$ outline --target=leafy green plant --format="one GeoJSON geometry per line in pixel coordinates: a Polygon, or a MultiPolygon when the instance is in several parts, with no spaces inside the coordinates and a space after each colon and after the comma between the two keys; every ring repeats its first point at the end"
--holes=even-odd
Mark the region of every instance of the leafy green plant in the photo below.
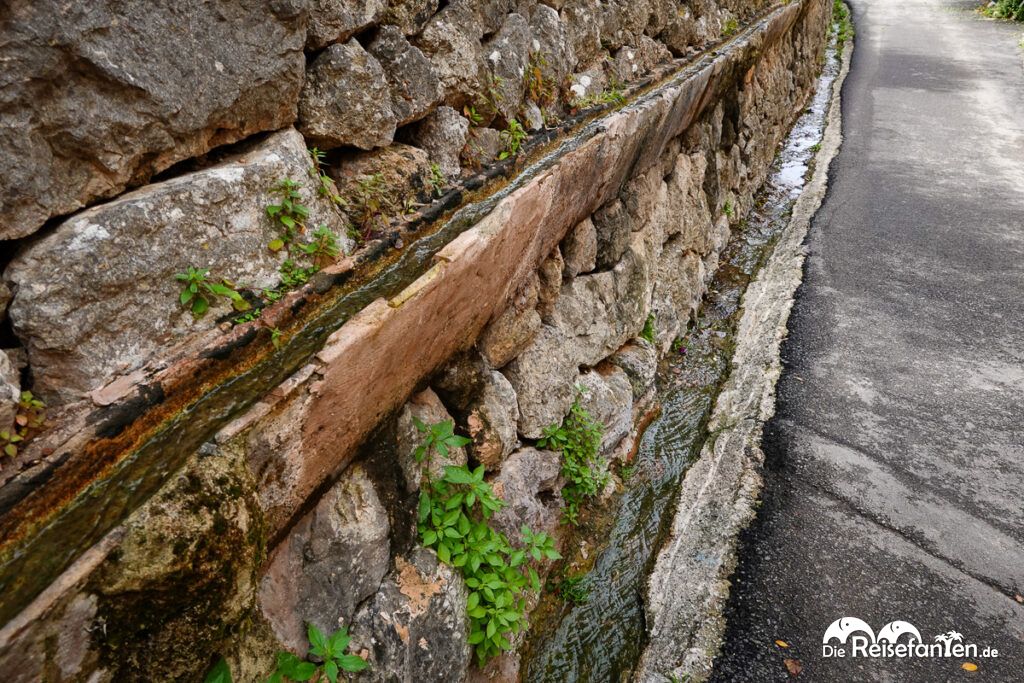
{"type": "Polygon", "coordinates": [[[477,112],[475,106],[465,105],[463,108],[463,113],[473,126],[481,126],[483,122],[483,116],[477,112]]]}
{"type": "Polygon", "coordinates": [[[731,36],[737,32],[738,28],[738,21],[734,18],[729,18],[724,24],[722,30],[722,35],[727,37],[731,36]]]}
{"type": "Polygon", "coordinates": [[[413,454],[416,461],[421,462],[428,460],[433,450],[443,457],[447,458],[450,450],[466,445],[471,442],[471,439],[454,434],[454,422],[450,420],[429,425],[413,415],[413,423],[419,432],[425,434],[425,438],[415,450],[413,454]]]}
{"type": "Polygon", "coordinates": [[[277,183],[270,191],[280,197],[280,203],[268,205],[266,209],[267,214],[280,225],[280,237],[270,242],[268,246],[271,251],[277,252],[284,248],[294,241],[298,233],[305,230],[304,222],[309,212],[308,208],[298,201],[302,198],[299,192],[300,184],[287,177],[277,183]]]}
{"type": "Polygon", "coordinates": [[[282,331],[276,327],[270,328],[271,338],[271,343],[275,349],[280,349],[280,339],[282,335],[282,331]]]}
{"type": "Polygon", "coordinates": [[[651,343],[655,342],[656,331],[655,327],[656,317],[653,311],[647,318],[639,337],[651,343]]]}
{"type": "Polygon", "coordinates": [[[307,636],[310,644],[309,656],[321,660],[320,664],[304,660],[289,652],[278,652],[277,657],[277,667],[266,683],[281,683],[286,680],[298,682],[311,681],[320,681],[325,678],[332,683],[336,683],[340,672],[358,672],[367,668],[367,662],[357,655],[346,654],[351,638],[344,626],[329,636],[325,636],[316,626],[309,624],[307,628],[307,636]]]}
{"type": "Polygon", "coordinates": [[[833,0],[833,29],[836,35],[836,39],[837,57],[841,52],[846,41],[854,36],[854,28],[850,16],[849,10],[843,0],[833,0]]]}
{"type": "Polygon", "coordinates": [[[326,225],[319,225],[313,233],[311,242],[297,245],[299,251],[308,256],[312,257],[314,267],[320,268],[336,258],[340,253],[337,237],[326,225]]]}
{"type": "Polygon", "coordinates": [[[183,288],[179,298],[180,304],[189,306],[194,316],[198,318],[203,316],[210,308],[211,300],[220,297],[230,300],[233,308],[239,312],[249,310],[251,306],[235,289],[233,284],[223,278],[220,283],[212,281],[209,277],[209,269],[203,269],[189,266],[186,272],[176,274],[175,278],[183,283],[183,288]]]}
{"type": "Polygon", "coordinates": [[[438,163],[431,163],[430,168],[430,176],[427,181],[431,194],[435,196],[439,197],[443,194],[443,190],[447,183],[445,176],[438,163]]]}
{"type": "Polygon", "coordinates": [[[473,645],[481,666],[494,656],[511,648],[510,638],[525,627],[525,593],[531,586],[534,591],[540,590],[540,580],[535,568],[529,565],[530,556],[536,561],[557,559],[561,557],[555,549],[553,539],[543,532],[535,533],[523,526],[522,548],[514,549],[505,536],[491,527],[487,520],[504,505],[484,478],[484,469],[482,465],[471,471],[465,466],[446,466],[442,478],[423,487],[419,501],[418,528],[422,544],[435,549],[440,560],[460,570],[470,591],[467,604],[470,627],[469,643],[473,645]]]}
{"type": "Polygon", "coordinates": [[[611,104],[618,105],[625,103],[625,96],[618,84],[613,83],[609,88],[601,91],[581,98],[575,99],[570,103],[571,108],[576,111],[584,110],[594,106],[611,104]]]}
{"type": "Polygon", "coordinates": [[[236,325],[254,321],[260,317],[262,313],[262,308],[254,308],[233,319],[233,324],[236,325]]]}
{"type": "Polygon", "coordinates": [[[636,465],[623,465],[620,469],[620,477],[623,482],[628,482],[635,474],[637,467],[636,465]]]}
{"type": "Polygon", "coordinates": [[[686,348],[685,341],[682,337],[679,337],[674,340],[671,348],[672,352],[680,354],[685,354],[687,350],[686,348]]]}
{"type": "Polygon", "coordinates": [[[232,678],[230,669],[225,659],[221,657],[210,670],[204,679],[204,683],[232,683],[232,678]]]}
{"type": "Polygon", "coordinates": [[[330,176],[324,171],[326,156],[324,152],[315,147],[308,150],[312,160],[312,167],[311,172],[318,184],[317,190],[319,195],[328,199],[335,204],[343,207],[347,205],[344,199],[336,192],[334,183],[330,176]]]}
{"type": "Polygon", "coordinates": [[[567,577],[562,578],[558,585],[558,594],[561,599],[572,604],[577,605],[585,604],[589,597],[589,587],[585,576],[567,577]]]}
{"type": "Polygon", "coordinates": [[[301,286],[307,282],[311,276],[319,270],[315,266],[309,267],[302,267],[296,263],[291,259],[286,259],[279,268],[279,273],[282,284],[289,289],[301,286]]]}
{"type": "Polygon", "coordinates": [[[606,459],[599,455],[599,448],[603,433],[603,426],[596,422],[581,405],[578,395],[567,416],[560,425],[554,425],[544,428],[542,438],[538,440],[538,447],[562,451],[562,473],[567,482],[561,493],[565,502],[564,521],[575,526],[578,522],[579,508],[583,501],[598,494],[607,483],[609,476],[606,459]]]}
{"type": "Polygon", "coordinates": [[[502,160],[519,153],[523,142],[527,136],[527,132],[519,122],[515,119],[511,119],[508,123],[507,128],[500,133],[500,137],[503,147],[503,151],[499,154],[498,159],[502,160]]]}
{"type": "Polygon", "coordinates": [[[16,457],[21,447],[46,426],[46,406],[44,402],[33,395],[31,391],[24,391],[20,393],[16,409],[13,425],[6,429],[0,430],[0,454],[10,457],[16,457]]]}
{"type": "Polygon", "coordinates": [[[727,217],[732,218],[735,210],[731,201],[727,199],[723,206],[723,212],[727,217]]]}

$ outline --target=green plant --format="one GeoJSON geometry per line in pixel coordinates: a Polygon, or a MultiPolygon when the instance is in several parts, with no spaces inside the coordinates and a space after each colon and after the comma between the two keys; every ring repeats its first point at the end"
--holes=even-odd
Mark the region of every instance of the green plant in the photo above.
{"type": "Polygon", "coordinates": [[[611,104],[618,105],[625,103],[625,96],[617,83],[613,83],[609,88],[597,93],[573,100],[570,104],[571,108],[577,111],[584,110],[597,105],[607,105],[611,104]]]}
{"type": "Polygon", "coordinates": [[[309,267],[303,267],[297,264],[291,259],[286,259],[279,268],[279,274],[283,285],[287,288],[292,288],[301,286],[307,282],[311,276],[319,270],[315,266],[309,267]]]}
{"type": "Polygon", "coordinates": [[[498,159],[502,160],[519,153],[523,142],[527,136],[527,132],[519,122],[515,119],[511,119],[508,123],[507,128],[500,133],[500,139],[503,145],[503,151],[499,154],[498,159]]]}
{"type": "Polygon", "coordinates": [[[727,37],[731,36],[737,32],[738,28],[738,21],[734,18],[729,18],[724,24],[722,30],[722,35],[727,37]]]}
{"type": "Polygon", "coordinates": [[[685,340],[680,337],[674,340],[671,348],[672,352],[680,354],[685,354],[686,352],[685,340]]]}
{"type": "Polygon", "coordinates": [[[234,285],[223,278],[220,283],[214,282],[209,279],[209,269],[202,269],[189,266],[186,272],[176,274],[175,278],[183,283],[183,288],[179,298],[181,305],[189,305],[194,316],[198,318],[203,316],[209,309],[212,298],[222,297],[230,300],[233,308],[239,312],[249,310],[250,304],[235,290],[234,285]]]}
{"type": "Polygon", "coordinates": [[[230,669],[225,659],[221,657],[210,670],[204,679],[204,683],[232,683],[232,678],[230,669]]]}
{"type": "Polygon", "coordinates": [[[511,649],[510,637],[525,627],[525,593],[530,586],[535,591],[540,589],[540,580],[535,568],[529,565],[529,556],[537,561],[559,559],[553,540],[543,532],[535,533],[523,527],[522,548],[514,549],[506,537],[488,524],[490,517],[504,505],[484,478],[484,469],[482,465],[471,471],[465,466],[445,466],[443,478],[431,482],[421,490],[418,517],[418,530],[423,545],[435,549],[440,560],[460,570],[470,591],[467,604],[470,627],[469,643],[473,646],[481,666],[500,652],[511,649]]]}
{"type": "Polygon", "coordinates": [[[820,151],[821,147],[821,143],[819,142],[814,144],[809,148],[811,152],[816,154],[816,153],[820,151]]]}
{"type": "Polygon", "coordinates": [[[270,328],[271,338],[271,343],[275,349],[280,349],[280,339],[282,335],[282,331],[276,327],[270,328]]]}
{"type": "Polygon", "coordinates": [[[637,467],[636,465],[623,465],[620,469],[620,477],[623,482],[628,482],[635,474],[637,467]]]}
{"type": "Polygon", "coordinates": [[[544,429],[542,438],[538,440],[538,446],[562,452],[562,473],[568,483],[561,489],[565,505],[564,518],[569,525],[578,523],[579,507],[585,499],[595,496],[606,485],[609,476],[606,459],[600,456],[599,448],[603,434],[603,426],[596,422],[581,405],[578,395],[561,425],[552,425],[544,429]]]}
{"type": "Polygon", "coordinates": [[[266,683],[280,683],[286,680],[299,682],[310,681],[321,681],[323,676],[331,683],[336,683],[340,672],[359,672],[368,667],[366,661],[357,655],[346,653],[351,638],[344,626],[327,637],[315,625],[309,624],[307,628],[307,635],[310,646],[308,655],[321,661],[319,664],[304,660],[289,652],[278,652],[276,668],[266,683]]]}
{"type": "Polygon", "coordinates": [[[319,225],[313,233],[311,242],[297,245],[300,252],[312,257],[314,267],[319,268],[336,258],[341,251],[337,241],[337,236],[325,225],[319,225]]]}
{"type": "Polygon", "coordinates": [[[337,194],[333,180],[330,177],[324,170],[324,164],[326,156],[324,152],[315,147],[308,150],[312,160],[312,166],[311,173],[318,183],[318,194],[323,197],[327,198],[337,205],[342,206],[346,206],[345,200],[337,194]]]}
{"type": "Polygon", "coordinates": [[[0,453],[9,457],[16,457],[20,448],[18,444],[22,444],[46,427],[46,406],[44,402],[33,395],[31,391],[22,391],[19,396],[13,424],[7,429],[0,430],[0,453]]]}
{"type": "Polygon", "coordinates": [[[414,415],[413,422],[419,432],[425,434],[425,438],[414,451],[414,457],[417,462],[428,460],[433,449],[444,458],[448,457],[449,450],[461,447],[470,443],[471,439],[454,434],[454,422],[449,420],[428,425],[414,415]]]}
{"type": "Polygon", "coordinates": [[[431,194],[435,196],[440,197],[443,193],[443,189],[447,183],[445,176],[438,163],[431,163],[430,168],[430,176],[427,181],[431,194]]]}
{"type": "Polygon", "coordinates": [[[233,319],[233,324],[236,325],[254,321],[260,317],[262,313],[262,308],[254,308],[233,319]]]}
{"type": "Polygon", "coordinates": [[[655,330],[656,317],[653,312],[648,315],[639,337],[651,343],[655,343],[656,329],[655,330]]]}
{"type": "Polygon", "coordinates": [[[842,52],[842,48],[847,40],[853,37],[854,30],[849,10],[843,0],[833,0],[833,22],[832,29],[836,35],[836,41],[837,55],[842,52]]]}
{"type": "Polygon", "coordinates": [[[577,605],[585,604],[589,597],[589,587],[585,576],[576,576],[574,577],[565,577],[558,583],[558,593],[560,598],[565,601],[577,605]]]}
{"type": "Polygon", "coordinates": [[[727,199],[724,204],[722,209],[724,214],[728,217],[733,218],[735,210],[731,200],[727,199]]]}
{"type": "Polygon", "coordinates": [[[474,126],[480,126],[483,122],[483,116],[478,113],[475,107],[476,106],[466,105],[463,108],[463,113],[465,117],[469,119],[470,123],[474,126]]]}
{"type": "Polygon", "coordinates": [[[280,203],[268,205],[266,209],[267,214],[280,225],[280,237],[270,242],[268,246],[270,250],[276,252],[287,246],[294,240],[298,233],[304,231],[304,222],[308,215],[308,208],[297,201],[301,198],[299,191],[300,185],[289,178],[285,178],[277,183],[270,191],[280,197],[280,203]]]}
{"type": "MultiPolygon", "coordinates": [[[[981,12],[987,16],[998,19],[1005,19],[1019,21],[1024,21],[1024,0],[996,0],[994,3],[986,5],[980,8],[981,12]]],[[[1024,45],[1024,40],[1021,44],[1024,45]]]]}

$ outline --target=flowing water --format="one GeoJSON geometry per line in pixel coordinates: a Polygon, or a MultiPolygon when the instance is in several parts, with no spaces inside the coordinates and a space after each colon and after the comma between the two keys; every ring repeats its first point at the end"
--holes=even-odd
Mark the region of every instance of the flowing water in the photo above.
{"type": "Polygon", "coordinates": [[[777,238],[786,225],[794,202],[803,188],[822,134],[833,83],[839,68],[834,46],[830,46],[810,106],[794,125],[749,216],[733,231],[698,317],[682,339],[682,348],[672,354],[659,371],[657,387],[661,411],[644,432],[634,461],[624,471],[624,492],[584,521],[567,545],[579,542],[587,549],[585,539],[606,539],[604,544],[568,558],[570,577],[576,566],[591,566],[582,581],[588,595],[583,604],[573,605],[560,599],[555,589],[547,590],[533,616],[534,626],[523,653],[522,674],[523,681],[627,681],[645,645],[644,592],[647,578],[673,514],[673,504],[682,476],[698,455],[707,435],[705,428],[717,392],[729,372],[733,334],[741,312],[739,303],[747,285],[768,257],[777,238]]]}

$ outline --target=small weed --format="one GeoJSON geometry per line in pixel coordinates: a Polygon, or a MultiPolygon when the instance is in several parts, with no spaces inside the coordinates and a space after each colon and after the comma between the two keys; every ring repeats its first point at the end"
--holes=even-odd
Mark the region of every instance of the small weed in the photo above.
{"type": "Polygon", "coordinates": [[[603,434],[603,426],[596,422],[581,405],[578,396],[561,425],[552,425],[544,429],[542,438],[538,440],[538,447],[562,451],[562,474],[568,482],[561,492],[565,502],[564,521],[574,525],[578,523],[579,507],[584,500],[598,494],[608,481],[607,462],[598,452],[603,434]]]}
{"type": "Polygon", "coordinates": [[[221,657],[210,670],[204,679],[204,683],[232,683],[232,677],[230,669],[225,659],[221,657]]]}
{"type": "Polygon", "coordinates": [[[481,125],[483,121],[483,116],[479,114],[474,106],[467,105],[463,107],[463,114],[469,120],[472,125],[477,127],[481,125]]]}
{"type": "Polygon", "coordinates": [[[314,267],[318,269],[337,258],[340,252],[337,237],[326,225],[320,225],[313,233],[312,242],[298,245],[298,249],[303,253],[312,258],[314,267]]]}
{"type": "Polygon", "coordinates": [[[814,144],[810,147],[810,151],[814,154],[818,153],[820,151],[821,147],[821,143],[819,142],[814,144]]]}
{"type": "Polygon", "coordinates": [[[271,241],[267,247],[272,251],[277,252],[284,248],[294,241],[298,233],[305,231],[304,221],[308,217],[309,209],[298,201],[301,197],[298,191],[300,187],[298,183],[287,178],[280,181],[271,189],[272,193],[280,197],[280,203],[268,205],[266,209],[267,214],[279,224],[280,238],[271,241]]]}
{"type": "Polygon", "coordinates": [[[318,184],[318,194],[323,197],[327,198],[337,205],[342,207],[346,207],[347,203],[335,190],[335,185],[330,177],[324,170],[325,153],[316,147],[314,147],[308,150],[313,162],[311,172],[318,184]]]}
{"type": "Polygon", "coordinates": [[[566,577],[561,580],[558,585],[558,593],[560,598],[565,601],[575,605],[581,605],[586,603],[589,597],[589,587],[585,576],[576,576],[574,577],[566,577]]]}
{"type": "Polygon", "coordinates": [[[19,449],[29,440],[46,427],[46,406],[44,402],[33,395],[31,391],[22,391],[19,396],[13,424],[7,429],[0,430],[0,455],[13,458],[17,456],[19,449]]]}
{"type": "Polygon", "coordinates": [[[279,274],[283,285],[289,289],[302,286],[308,281],[310,277],[319,270],[315,267],[303,267],[298,265],[291,259],[286,259],[279,268],[279,274]]]}
{"type": "Polygon", "coordinates": [[[233,284],[223,278],[220,283],[209,280],[209,269],[202,269],[189,266],[186,272],[176,274],[175,278],[183,283],[183,288],[179,298],[181,305],[188,305],[196,318],[202,317],[210,308],[211,300],[220,297],[230,300],[233,308],[240,312],[250,310],[250,305],[235,289],[233,284]]]}
{"type": "Polygon", "coordinates": [[[722,209],[724,214],[731,219],[734,215],[735,210],[733,205],[731,201],[727,199],[724,204],[722,209]]]}
{"type": "Polygon", "coordinates": [[[234,325],[238,325],[254,321],[260,317],[262,313],[262,308],[255,308],[248,311],[242,315],[235,318],[232,321],[234,325]]]}
{"type": "Polygon", "coordinates": [[[656,317],[653,312],[648,315],[639,337],[651,343],[655,343],[656,329],[655,330],[656,317]]]}
{"type": "MultiPolygon", "coordinates": [[[[1024,21],[1024,0],[997,0],[993,3],[984,5],[978,9],[983,14],[991,18],[1019,21],[1024,21]]],[[[1022,41],[1022,47],[1024,47],[1024,41],[1022,41]]]]}
{"type": "Polygon", "coordinates": [[[431,163],[430,168],[430,176],[427,182],[430,189],[431,195],[439,197],[443,194],[443,190],[447,183],[447,180],[438,163],[431,163]]]}
{"type": "Polygon", "coordinates": [[[504,148],[497,158],[503,160],[509,157],[517,155],[521,149],[522,143],[527,138],[527,133],[523,127],[515,118],[508,122],[508,127],[500,133],[500,138],[504,148]]]}
{"type": "Polygon", "coordinates": [[[553,540],[545,533],[522,527],[522,548],[514,549],[505,536],[489,525],[490,516],[505,505],[485,480],[482,465],[471,471],[465,466],[447,466],[443,477],[422,488],[419,502],[418,531],[423,545],[435,549],[440,560],[460,570],[470,591],[467,602],[467,611],[470,621],[469,643],[474,646],[478,661],[481,666],[494,656],[511,649],[510,637],[525,628],[525,595],[529,587],[538,592],[540,583],[536,569],[528,562],[559,559],[553,540]]]}
{"type": "Polygon", "coordinates": [[[534,51],[530,53],[525,75],[525,84],[527,97],[543,109],[554,104],[557,98],[557,93],[553,83],[546,80],[543,75],[543,69],[549,64],[546,57],[542,52],[534,51]]]}
{"type": "Polygon", "coordinates": [[[579,111],[587,109],[594,106],[603,105],[620,105],[625,103],[625,97],[618,84],[613,83],[609,88],[598,93],[574,100],[570,103],[570,107],[575,111],[579,111]]]}
{"type": "Polygon", "coordinates": [[[418,418],[414,416],[413,421],[417,430],[425,435],[423,442],[414,451],[414,457],[417,462],[422,462],[429,460],[432,450],[436,452],[446,459],[450,450],[461,447],[470,443],[471,439],[454,434],[454,424],[451,420],[428,425],[423,422],[418,418]]]}
{"type": "Polygon", "coordinates": [[[627,482],[635,475],[637,467],[636,465],[623,465],[620,469],[620,477],[623,482],[627,482]]]}
{"type": "Polygon", "coordinates": [[[739,28],[737,20],[734,18],[729,18],[724,24],[722,30],[722,35],[725,37],[729,37],[735,34],[739,28]]]}
{"type": "Polygon", "coordinates": [[[307,636],[310,646],[308,656],[320,660],[319,664],[301,659],[290,652],[278,652],[276,668],[266,683],[281,683],[286,680],[299,682],[310,681],[321,681],[323,676],[331,683],[336,683],[340,672],[358,672],[367,668],[367,662],[356,654],[346,654],[351,638],[347,632],[347,628],[343,627],[329,636],[325,636],[316,626],[309,624],[307,628],[307,636]]]}
{"type": "Polygon", "coordinates": [[[281,347],[281,343],[280,339],[282,335],[282,331],[276,327],[270,328],[271,338],[271,342],[274,348],[279,350],[281,347]]]}
{"type": "Polygon", "coordinates": [[[671,351],[675,353],[682,355],[686,354],[687,350],[684,339],[680,337],[675,339],[672,344],[671,351]]]}
{"type": "Polygon", "coordinates": [[[833,22],[832,29],[836,35],[836,41],[837,57],[841,55],[843,47],[846,41],[854,36],[854,30],[849,11],[843,0],[833,0],[833,22]]]}

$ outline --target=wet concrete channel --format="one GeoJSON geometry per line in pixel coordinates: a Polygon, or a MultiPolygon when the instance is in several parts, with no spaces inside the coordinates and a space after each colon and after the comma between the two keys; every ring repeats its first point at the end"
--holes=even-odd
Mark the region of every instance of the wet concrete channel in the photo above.
{"type": "Polygon", "coordinates": [[[685,473],[711,435],[706,428],[717,395],[730,370],[734,335],[741,313],[743,292],[770,255],[776,241],[788,223],[792,207],[814,169],[810,167],[823,133],[833,82],[841,69],[833,39],[827,49],[824,66],[810,102],[784,142],[748,216],[733,230],[698,316],[659,368],[656,390],[660,411],[643,432],[634,458],[619,471],[623,491],[585,513],[578,528],[567,538],[566,560],[554,572],[539,607],[533,612],[533,625],[523,653],[521,672],[523,681],[628,681],[646,643],[644,600],[647,579],[672,518],[677,491],[685,473]],[[578,605],[559,597],[559,583],[563,579],[577,580],[587,598],[578,605]],[[595,548],[592,539],[608,539],[595,548]]]}

